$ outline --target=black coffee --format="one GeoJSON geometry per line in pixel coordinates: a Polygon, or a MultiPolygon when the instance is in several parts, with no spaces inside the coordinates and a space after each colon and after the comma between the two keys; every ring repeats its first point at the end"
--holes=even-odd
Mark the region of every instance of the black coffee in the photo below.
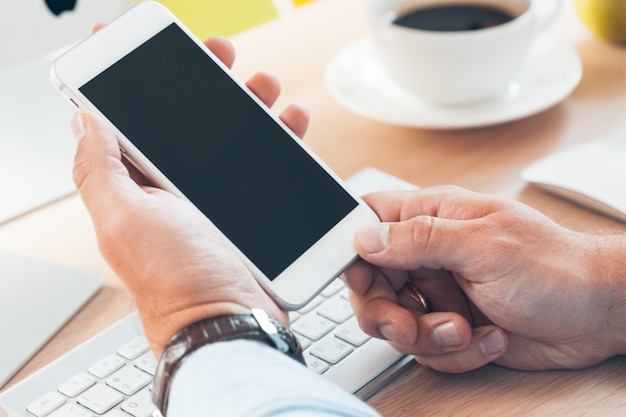
{"type": "Polygon", "coordinates": [[[433,6],[417,9],[404,14],[396,18],[393,23],[398,25],[416,29],[432,31],[466,31],[483,29],[499,25],[513,20],[515,16],[508,12],[494,7],[481,5],[451,5],[433,6]]]}

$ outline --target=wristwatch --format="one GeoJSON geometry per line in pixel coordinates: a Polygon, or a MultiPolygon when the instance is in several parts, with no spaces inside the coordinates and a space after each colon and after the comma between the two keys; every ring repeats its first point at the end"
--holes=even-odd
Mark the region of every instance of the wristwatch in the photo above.
{"type": "Polygon", "coordinates": [[[257,340],[277,349],[304,364],[301,346],[292,331],[276,320],[268,316],[266,312],[260,309],[252,308],[251,313],[245,314],[224,315],[208,318],[194,323],[178,332],[167,344],[158,363],[154,378],[153,391],[153,401],[161,415],[165,416],[172,378],[183,362],[186,357],[196,350],[208,344],[223,341],[238,339],[248,339],[257,340]]]}

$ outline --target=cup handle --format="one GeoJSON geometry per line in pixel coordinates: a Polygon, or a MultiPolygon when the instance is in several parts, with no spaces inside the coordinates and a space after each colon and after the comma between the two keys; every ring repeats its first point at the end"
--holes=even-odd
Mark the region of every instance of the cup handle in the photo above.
{"type": "Polygon", "coordinates": [[[539,7],[536,24],[536,33],[540,33],[544,31],[553,21],[557,15],[561,8],[562,0],[542,0],[535,2],[539,7]]]}

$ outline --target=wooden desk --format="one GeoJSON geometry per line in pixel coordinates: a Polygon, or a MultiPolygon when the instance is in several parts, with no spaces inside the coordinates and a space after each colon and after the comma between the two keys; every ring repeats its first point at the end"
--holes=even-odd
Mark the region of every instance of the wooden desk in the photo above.
{"type": "MultiPolygon", "coordinates": [[[[584,63],[585,72],[581,84],[566,101],[536,116],[498,126],[452,132],[411,129],[374,122],[349,112],[332,99],[323,82],[324,66],[331,56],[349,42],[365,35],[367,29],[361,0],[320,0],[302,8],[290,17],[263,25],[233,38],[239,55],[234,70],[243,78],[262,68],[276,74],[283,84],[283,95],[275,107],[280,110],[287,102],[299,102],[310,110],[313,118],[306,142],[342,176],[346,177],[367,166],[374,166],[422,186],[450,183],[481,191],[518,199],[537,208],[564,225],[583,231],[626,231],[626,226],[526,186],[520,178],[520,169],[546,154],[570,145],[600,138],[623,125],[626,106],[626,49],[609,45],[590,37],[567,1],[552,33],[575,46],[584,63]]],[[[386,416],[562,416],[623,416],[626,410],[626,359],[616,358],[595,367],[581,371],[537,372],[517,372],[493,366],[460,375],[441,374],[415,365],[371,399],[370,403],[386,416]]],[[[129,296],[99,255],[91,224],[77,196],[72,196],[0,226],[0,248],[100,273],[105,277],[105,287],[78,315],[13,378],[11,385],[101,330],[134,309],[129,296]]]]}

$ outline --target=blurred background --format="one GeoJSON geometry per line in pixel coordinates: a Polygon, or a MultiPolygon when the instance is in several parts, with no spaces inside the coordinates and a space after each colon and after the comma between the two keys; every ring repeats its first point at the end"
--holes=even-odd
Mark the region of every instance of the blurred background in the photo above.
{"type": "MultiPolygon", "coordinates": [[[[0,68],[5,67],[48,52],[77,41],[89,34],[95,23],[109,21],[137,2],[137,0],[0,0],[0,68]]],[[[255,25],[289,14],[293,9],[314,0],[164,0],[160,2],[169,8],[201,39],[214,35],[229,36],[255,25]]]]}

